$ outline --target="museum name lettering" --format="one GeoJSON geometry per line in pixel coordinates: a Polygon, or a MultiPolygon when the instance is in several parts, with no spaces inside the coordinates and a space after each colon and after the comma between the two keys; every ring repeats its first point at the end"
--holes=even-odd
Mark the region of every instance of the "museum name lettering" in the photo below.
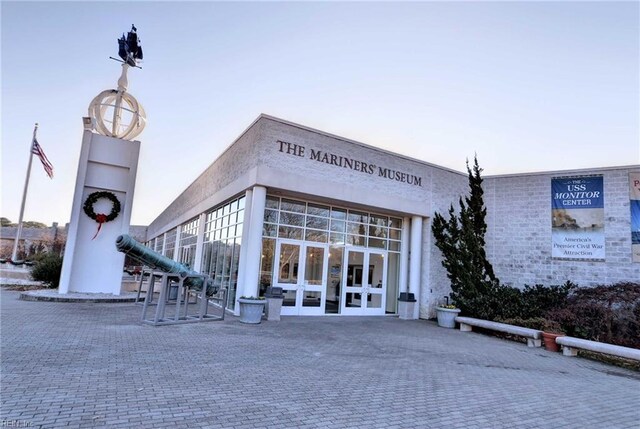
{"type": "Polygon", "coordinates": [[[368,175],[380,177],[399,182],[422,187],[422,177],[411,174],[379,166],[365,161],[338,155],[313,149],[307,151],[305,147],[297,144],[285,142],[278,140],[279,152],[312,160],[347,169],[360,172],[368,175]]]}

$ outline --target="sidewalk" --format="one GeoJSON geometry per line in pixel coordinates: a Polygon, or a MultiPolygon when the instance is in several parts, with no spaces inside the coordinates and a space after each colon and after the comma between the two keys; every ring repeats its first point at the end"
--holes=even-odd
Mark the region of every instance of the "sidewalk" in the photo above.
{"type": "Polygon", "coordinates": [[[12,427],[209,428],[637,428],[640,417],[640,373],[579,358],[571,358],[492,337],[440,328],[428,321],[404,321],[391,317],[292,317],[255,326],[242,325],[231,315],[223,322],[154,327],[140,324],[141,307],[131,304],[64,303],[18,301],[19,292],[1,290],[1,425],[12,427]]]}

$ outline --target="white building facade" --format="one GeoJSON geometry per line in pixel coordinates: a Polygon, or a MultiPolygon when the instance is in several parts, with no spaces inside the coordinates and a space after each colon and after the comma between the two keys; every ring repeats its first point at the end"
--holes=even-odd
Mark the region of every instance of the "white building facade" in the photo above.
{"type": "MultiPolygon", "coordinates": [[[[418,302],[415,317],[432,318],[450,288],[429,228],[435,212],[444,213],[468,191],[468,175],[261,114],[233,144],[152,222],[147,231],[148,247],[213,277],[215,282],[229,289],[227,308],[237,313],[237,297],[263,295],[268,286],[283,287],[283,315],[396,315],[399,292],[413,292],[418,302]]],[[[628,187],[621,178],[640,170],[640,165],[585,172],[567,172],[485,178],[485,201],[488,211],[488,254],[500,279],[515,286],[538,283],[555,284],[570,280],[582,285],[640,279],[640,264],[632,262],[628,187]],[[556,261],[551,254],[550,179],[572,175],[599,175],[604,176],[607,259],[596,261],[556,261]],[[517,198],[501,198],[523,186],[536,197],[524,204],[517,198]]]]}

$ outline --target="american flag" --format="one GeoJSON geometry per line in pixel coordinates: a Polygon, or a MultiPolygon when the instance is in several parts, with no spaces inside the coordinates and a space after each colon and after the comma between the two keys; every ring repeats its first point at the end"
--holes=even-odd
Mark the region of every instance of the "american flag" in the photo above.
{"type": "Polygon", "coordinates": [[[35,138],[34,139],[32,145],[31,152],[39,157],[47,174],[51,178],[53,178],[53,167],[39,144],[35,138]]]}

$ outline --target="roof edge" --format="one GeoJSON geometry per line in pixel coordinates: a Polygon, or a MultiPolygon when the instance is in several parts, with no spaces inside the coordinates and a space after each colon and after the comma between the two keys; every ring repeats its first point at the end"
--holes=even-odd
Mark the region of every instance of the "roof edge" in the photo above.
{"type": "Polygon", "coordinates": [[[620,170],[629,170],[638,169],[640,172],[640,164],[632,165],[618,166],[582,168],[576,169],[543,171],[520,173],[514,173],[484,176],[484,179],[505,178],[529,176],[552,175],[565,176],[568,174],[578,174],[589,173],[593,174],[597,172],[620,170]]]}

